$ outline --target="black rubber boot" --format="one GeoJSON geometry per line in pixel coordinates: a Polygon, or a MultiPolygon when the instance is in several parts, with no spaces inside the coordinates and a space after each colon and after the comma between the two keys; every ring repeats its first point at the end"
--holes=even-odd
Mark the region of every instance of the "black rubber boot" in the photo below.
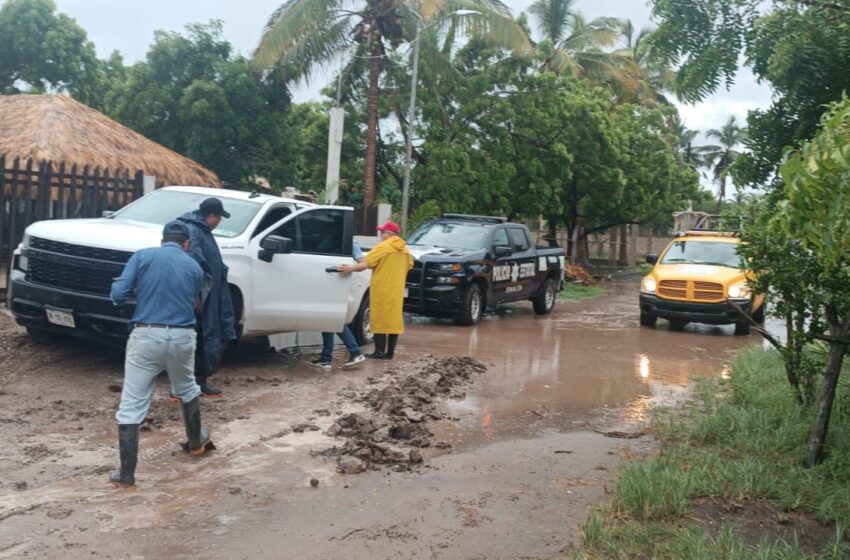
{"type": "Polygon", "coordinates": [[[368,354],[367,357],[373,359],[386,359],[386,351],[387,335],[383,334],[374,334],[374,341],[375,349],[372,354],[368,354]]]}
{"type": "Polygon", "coordinates": [[[135,485],[135,480],[134,475],[137,464],[138,446],[139,424],[119,424],[118,431],[120,462],[120,469],[110,474],[109,481],[118,487],[131,487],[135,485]]]}
{"type": "Polygon", "coordinates": [[[388,337],[388,344],[386,354],[386,359],[390,360],[393,359],[395,351],[399,336],[398,334],[389,334],[388,337]]]}
{"type": "Polygon", "coordinates": [[[210,435],[208,430],[202,426],[201,422],[200,405],[200,397],[198,397],[187,403],[182,403],[182,410],[184,418],[185,428],[188,441],[188,450],[191,455],[198,456],[203,455],[210,440],[210,435]]]}

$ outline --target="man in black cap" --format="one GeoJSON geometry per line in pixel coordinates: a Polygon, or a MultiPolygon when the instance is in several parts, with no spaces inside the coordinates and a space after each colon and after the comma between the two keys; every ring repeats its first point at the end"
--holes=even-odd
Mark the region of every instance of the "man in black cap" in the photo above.
{"type": "Polygon", "coordinates": [[[193,374],[196,339],[196,308],[200,302],[204,274],[198,263],[185,254],[189,247],[189,231],[183,223],[175,221],[164,226],[161,247],[139,250],[129,260],[112,286],[111,297],[116,305],[126,304],[135,296],[136,304],[130,325],[132,330],[126,346],[125,375],[121,400],[116,416],[119,426],[120,469],[108,479],[118,487],[135,486],[135,470],[137,462],[139,428],[148,413],[153,393],[155,379],[163,370],[168,373],[173,393],[181,400],[189,451],[193,456],[201,455],[206,451],[210,438],[208,430],[202,427],[199,402],[200,391],[193,374]]]}
{"type": "Polygon", "coordinates": [[[222,396],[222,391],[209,385],[208,379],[220,366],[227,343],[237,339],[232,301],[227,279],[228,268],[223,262],[220,251],[212,232],[221,222],[223,218],[229,218],[230,214],[225,210],[219,198],[207,198],[201,202],[199,209],[185,214],[177,219],[188,227],[190,238],[189,255],[196,260],[203,270],[211,287],[205,298],[199,314],[198,331],[200,335],[196,352],[195,375],[204,397],[216,398],[222,396]]]}

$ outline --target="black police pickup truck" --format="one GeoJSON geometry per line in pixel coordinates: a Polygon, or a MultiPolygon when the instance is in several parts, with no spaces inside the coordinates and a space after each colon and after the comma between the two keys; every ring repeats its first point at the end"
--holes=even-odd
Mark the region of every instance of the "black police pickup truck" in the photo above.
{"type": "Polygon", "coordinates": [[[454,318],[459,325],[472,325],[479,321],[484,311],[504,303],[521,300],[531,300],[536,314],[549,314],[554,307],[557,293],[563,287],[565,254],[564,249],[536,247],[526,226],[499,218],[446,214],[442,218],[430,221],[416,229],[408,238],[408,246],[414,258],[414,268],[408,273],[404,304],[405,311],[426,316],[454,318]]]}

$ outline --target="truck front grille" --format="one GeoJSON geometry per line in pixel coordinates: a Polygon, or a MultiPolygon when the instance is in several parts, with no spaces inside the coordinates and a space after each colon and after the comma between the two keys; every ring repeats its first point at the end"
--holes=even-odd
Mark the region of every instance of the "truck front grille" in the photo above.
{"type": "Polygon", "coordinates": [[[724,295],[723,286],[719,283],[699,281],[673,280],[663,280],[659,283],[658,294],[661,297],[683,300],[689,300],[709,302],[718,302],[724,300],[724,295]]]}
{"type": "Polygon", "coordinates": [[[34,283],[79,292],[105,296],[109,295],[113,278],[120,275],[124,265],[133,253],[127,252],[76,245],[33,237],[27,250],[28,263],[27,280],[34,283]]]}
{"type": "Polygon", "coordinates": [[[694,299],[702,301],[720,301],[724,299],[724,292],[722,284],[712,282],[696,281],[694,284],[694,299]]]}
{"type": "Polygon", "coordinates": [[[658,292],[660,296],[681,299],[687,299],[687,281],[671,280],[662,280],[659,284],[658,292]]]}

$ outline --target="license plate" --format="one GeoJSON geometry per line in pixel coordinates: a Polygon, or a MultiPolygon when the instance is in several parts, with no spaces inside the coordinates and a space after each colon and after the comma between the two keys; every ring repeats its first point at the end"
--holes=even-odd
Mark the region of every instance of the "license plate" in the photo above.
{"type": "Polygon", "coordinates": [[[50,323],[57,325],[71,328],[75,328],[75,322],[73,313],[69,312],[52,309],[45,309],[47,321],[50,323]]]}
{"type": "Polygon", "coordinates": [[[409,294],[409,292],[408,288],[405,288],[404,291],[404,298],[407,298],[409,294]]]}

